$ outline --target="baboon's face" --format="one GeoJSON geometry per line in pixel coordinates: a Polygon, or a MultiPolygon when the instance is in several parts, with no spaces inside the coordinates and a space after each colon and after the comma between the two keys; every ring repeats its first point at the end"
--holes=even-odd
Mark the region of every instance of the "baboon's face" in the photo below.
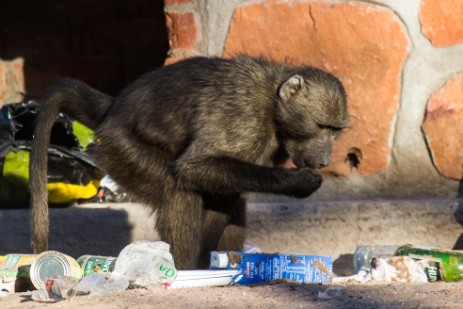
{"type": "Polygon", "coordinates": [[[341,130],[325,127],[320,127],[317,134],[306,139],[289,139],[286,143],[285,148],[290,158],[296,167],[301,168],[301,167],[320,168],[328,166],[332,149],[332,145],[335,138],[341,134],[341,130]]]}
{"type": "Polygon", "coordinates": [[[295,75],[282,84],[279,90],[279,95],[282,101],[278,113],[279,120],[281,124],[283,133],[283,146],[296,167],[322,168],[328,166],[334,139],[340,135],[343,129],[347,127],[349,123],[344,89],[340,81],[331,75],[323,75],[319,74],[312,78],[295,75]]]}

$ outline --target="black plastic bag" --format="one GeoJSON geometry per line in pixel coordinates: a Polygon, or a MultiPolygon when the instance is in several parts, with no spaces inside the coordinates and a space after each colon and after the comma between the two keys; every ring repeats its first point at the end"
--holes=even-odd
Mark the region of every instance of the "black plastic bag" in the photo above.
{"type": "MultiPolygon", "coordinates": [[[[91,131],[65,115],[61,113],[56,119],[52,130],[49,149],[48,170],[48,188],[50,205],[68,205],[74,201],[91,199],[96,195],[102,174],[92,161],[85,151],[91,139],[91,131]]],[[[28,207],[29,201],[27,186],[29,175],[29,156],[38,106],[34,100],[29,102],[4,106],[0,111],[0,208],[28,207]]]]}

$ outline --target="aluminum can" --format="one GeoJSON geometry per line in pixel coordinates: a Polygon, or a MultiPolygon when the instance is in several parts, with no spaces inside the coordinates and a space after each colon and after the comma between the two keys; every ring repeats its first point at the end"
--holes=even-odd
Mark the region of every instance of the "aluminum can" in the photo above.
{"type": "Polygon", "coordinates": [[[65,254],[55,251],[46,251],[36,257],[36,259],[32,262],[30,269],[30,278],[33,285],[38,289],[45,286],[46,280],[49,278],[57,276],[68,276],[78,278],[82,278],[83,274],[80,266],[75,259],[65,254]]]}
{"type": "Polygon", "coordinates": [[[101,256],[85,255],[78,258],[77,261],[82,268],[83,276],[91,275],[92,274],[98,273],[113,272],[114,268],[117,258],[115,257],[101,256]]]}

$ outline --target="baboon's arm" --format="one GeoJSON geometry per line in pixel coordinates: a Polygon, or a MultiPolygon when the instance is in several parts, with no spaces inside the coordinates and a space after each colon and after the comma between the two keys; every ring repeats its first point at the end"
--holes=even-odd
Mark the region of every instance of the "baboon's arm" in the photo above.
{"type": "Polygon", "coordinates": [[[225,157],[209,157],[199,160],[192,161],[184,159],[179,159],[176,165],[174,173],[179,185],[189,190],[193,190],[201,192],[206,192],[226,194],[240,192],[256,192],[280,194],[302,198],[308,196],[320,187],[322,180],[321,176],[307,168],[297,169],[286,169],[278,167],[272,168],[243,162],[233,158],[225,157]]]}

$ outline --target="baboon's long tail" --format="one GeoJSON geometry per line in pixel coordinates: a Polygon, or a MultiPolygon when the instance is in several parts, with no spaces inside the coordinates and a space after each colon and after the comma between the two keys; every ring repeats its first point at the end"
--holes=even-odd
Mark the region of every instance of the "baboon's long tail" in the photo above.
{"type": "Polygon", "coordinates": [[[31,224],[32,246],[34,253],[38,253],[48,250],[49,219],[48,210],[47,175],[48,157],[48,149],[51,131],[54,121],[58,114],[62,112],[92,129],[96,129],[103,120],[112,102],[112,98],[92,88],[80,81],[72,79],[66,79],[61,82],[52,88],[42,103],[39,112],[35,129],[30,158],[29,188],[31,196],[31,224]]]}

